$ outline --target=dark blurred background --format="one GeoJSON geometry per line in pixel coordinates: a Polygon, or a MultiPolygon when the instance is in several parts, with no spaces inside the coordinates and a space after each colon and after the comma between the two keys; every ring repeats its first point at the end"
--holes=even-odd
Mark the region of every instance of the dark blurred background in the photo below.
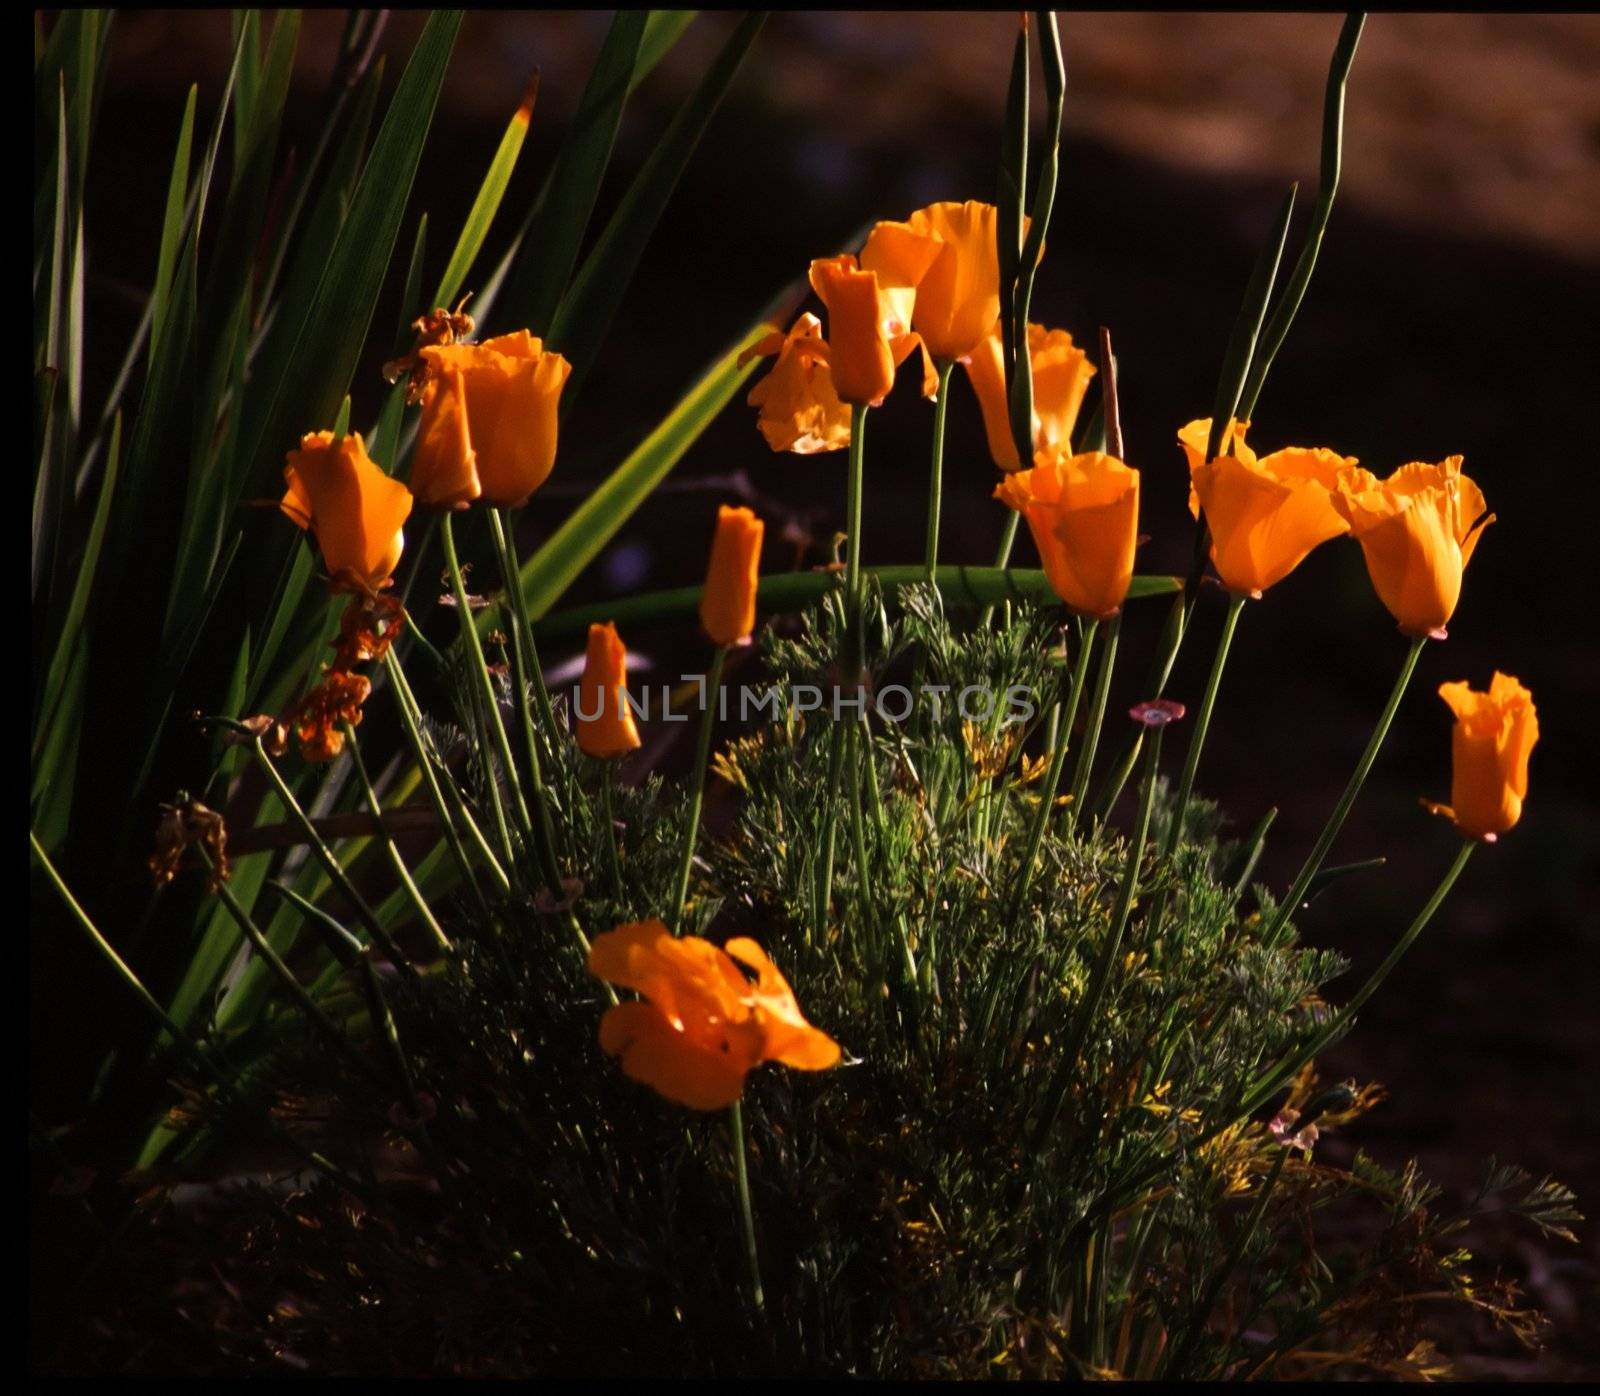
{"type": "MultiPolygon", "coordinates": [[[[1334,862],[1388,855],[1388,867],[1335,885],[1303,919],[1305,936],[1351,957],[1348,993],[1404,927],[1453,854],[1452,831],[1417,808],[1418,796],[1448,799],[1450,715],[1434,692],[1442,680],[1514,673],[1535,692],[1542,726],[1523,823],[1475,860],[1427,934],[1327,1063],[1331,1071],[1384,1081],[1393,1096],[1333,1150],[1361,1145],[1392,1166],[1410,1156],[1459,1194],[1492,1153],[1568,1181],[1592,1215],[1600,1195],[1595,1119],[1600,875],[1590,707],[1600,689],[1590,594],[1600,507],[1592,417],[1600,362],[1600,18],[1582,15],[1389,14],[1370,19],[1350,82],[1343,188],[1313,285],[1261,399],[1254,443],[1329,445],[1378,471],[1459,452],[1499,517],[1476,554],[1448,643],[1430,646],[1334,862]]],[[[1190,539],[1177,426],[1208,411],[1224,344],[1255,255],[1289,180],[1303,183],[1294,249],[1316,185],[1322,89],[1339,15],[1061,14],[1069,84],[1061,189],[1033,313],[1090,345],[1103,323],[1117,343],[1128,459],[1145,473],[1144,571],[1183,571],[1190,539]]],[[[527,547],[547,533],[780,289],[870,221],[941,199],[991,198],[1015,16],[1005,13],[772,15],[678,191],[564,439],[559,472],[526,513],[527,547]]],[[[1280,887],[1293,873],[1359,755],[1405,647],[1371,590],[1356,545],[1337,541],[1245,612],[1199,783],[1244,831],[1274,804],[1281,812],[1259,874],[1280,887]]],[[[202,122],[219,97],[230,45],[226,13],[146,11],[118,17],[89,191],[91,326],[111,327],[89,347],[92,369],[109,376],[153,265],[161,198],[187,83],[200,82],[202,122]]],[[[543,73],[531,138],[501,216],[506,235],[550,163],[610,17],[605,11],[468,15],[413,200],[431,213],[440,264],[531,70],[543,73]]],[[[810,560],[843,517],[844,456],[770,456],[742,403],[731,406],[573,592],[576,601],[700,580],[715,503],[742,493],[769,518],[768,569],[810,560]]],[[[872,422],[864,545],[868,562],[920,558],[930,410],[908,380],[872,422]]],[[[1593,1370],[1595,1249],[1591,1227],[1578,1250],[1499,1237],[1495,1247],[1558,1324],[1543,1374],[1593,1370]]],[[[989,562],[1003,521],[975,404],[958,374],[950,414],[942,559],[989,562]]],[[[712,12],[700,17],[630,105],[599,214],[602,218],[737,18],[712,12]]],[[[303,141],[316,120],[343,14],[307,12],[287,127],[303,141]]],[[[1132,701],[1165,608],[1158,601],[1129,609],[1119,705],[1132,701]]],[[[1208,593],[1171,691],[1197,697],[1222,609],[1208,593]]],[[[626,637],[666,677],[696,663],[696,636],[688,627],[626,637]]],[[[397,12],[382,41],[393,82],[423,15],[397,12]]],[[[1496,1348],[1476,1358],[1476,1375],[1530,1375],[1525,1360],[1496,1348]]],[[[355,420],[371,419],[381,391],[378,342],[355,420]]]]}

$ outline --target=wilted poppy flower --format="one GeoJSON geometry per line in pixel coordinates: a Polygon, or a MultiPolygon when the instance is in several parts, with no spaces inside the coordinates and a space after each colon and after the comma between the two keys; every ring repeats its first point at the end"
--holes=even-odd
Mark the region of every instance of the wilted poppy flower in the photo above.
{"type": "Polygon", "coordinates": [[[1465,681],[1444,683],[1438,690],[1457,718],[1452,737],[1452,803],[1448,806],[1424,802],[1431,811],[1449,817],[1464,836],[1489,841],[1518,823],[1527,790],[1529,756],[1538,739],[1538,720],[1531,694],[1516,678],[1495,672],[1488,692],[1473,691],[1465,681]]]}
{"type": "Polygon", "coordinates": [[[431,506],[459,507],[478,499],[500,508],[520,505],[546,480],[554,464],[557,446],[559,399],[571,367],[563,355],[545,351],[541,341],[523,330],[474,344],[429,345],[419,351],[428,375],[412,468],[412,489],[420,501],[431,506]]]}
{"type": "Polygon", "coordinates": [[[303,436],[299,449],[289,452],[284,472],[287,488],[280,504],[281,511],[301,528],[313,531],[335,590],[373,591],[387,583],[399,561],[403,547],[402,526],[412,510],[413,498],[406,486],[386,475],[368,456],[359,433],[338,437],[326,431],[303,436]]]}
{"type": "Polygon", "coordinates": [[[996,208],[991,204],[969,201],[936,203],[915,212],[904,222],[882,221],[875,225],[859,258],[862,269],[877,272],[886,285],[916,288],[910,324],[934,358],[952,363],[973,354],[995,326],[1000,312],[996,208]]]}
{"type": "Polygon", "coordinates": [[[850,442],[850,407],[841,400],[834,387],[820,320],[810,312],[801,315],[786,335],[776,330],[740,355],[741,364],[756,356],[778,355],[771,371],[751,389],[746,403],[759,409],[758,427],[772,450],[808,454],[845,449],[850,442]]]}
{"type": "Polygon", "coordinates": [[[1191,466],[1191,513],[1203,507],[1211,537],[1211,558],[1225,586],[1232,591],[1255,596],[1283,579],[1318,545],[1347,531],[1346,519],[1333,507],[1332,496],[1342,470],[1355,467],[1358,462],[1327,449],[1289,447],[1258,458],[1243,440],[1249,423],[1235,423],[1226,453],[1209,462],[1202,461],[1210,420],[1193,421],[1178,434],[1191,466]]]}
{"type": "Polygon", "coordinates": [[[586,657],[575,710],[576,738],[579,748],[592,757],[604,759],[623,755],[639,748],[641,742],[626,696],[626,651],[613,623],[590,625],[586,657]]]}
{"type": "MultiPolygon", "coordinates": [[[[858,265],[855,256],[848,255],[812,261],[809,281],[828,312],[826,349],[834,390],[845,404],[876,406],[893,386],[895,370],[922,341],[909,329],[916,287],[897,284],[858,265]]],[[[924,346],[924,394],[936,391],[937,378],[924,346]]]]}
{"type": "Polygon", "coordinates": [[[1132,577],[1139,508],[1139,472],[1101,451],[1072,455],[1062,446],[1039,451],[1033,469],[1007,474],[996,488],[995,497],[1024,515],[1053,590],[1075,612],[1098,619],[1115,615],[1124,600],[1132,577]]]}
{"type": "Polygon", "coordinates": [[[608,1010],[600,1025],[600,1047],[620,1059],[624,1073],[674,1101],[702,1111],[723,1108],[741,1098],[746,1073],[763,1062],[777,1062],[800,1069],[821,1070],[834,1066],[842,1055],[836,1042],[806,1021],[787,982],[762,949],[752,940],[734,937],[723,950],[698,936],[673,937],[661,921],[624,924],[595,938],[587,960],[591,974],[642,994],[644,1001],[618,1004],[608,1010]],[[734,960],[756,972],[753,984],[734,960]]]}
{"type": "Polygon", "coordinates": [[[1375,591],[1407,634],[1441,636],[1459,600],[1463,572],[1486,525],[1493,521],[1478,486],[1461,472],[1461,457],[1455,455],[1438,464],[1413,463],[1401,467],[1381,482],[1364,470],[1343,472],[1331,503],[1348,522],[1352,536],[1361,544],[1375,591]]]}
{"type": "Polygon", "coordinates": [[[734,645],[746,641],[754,631],[760,555],[765,525],[748,507],[720,506],[707,574],[700,605],[700,618],[707,635],[718,645],[734,645]]]}
{"type": "MultiPolygon", "coordinates": [[[[1028,335],[1034,399],[1033,442],[1035,450],[1069,445],[1089,382],[1096,370],[1068,332],[1029,323],[1028,335]]],[[[972,354],[964,366],[979,402],[991,455],[998,468],[1011,472],[1021,467],[1010,422],[1008,390],[1005,378],[1000,327],[999,323],[972,354]]]]}
{"type": "Polygon", "coordinates": [[[303,758],[309,762],[331,761],[341,753],[345,739],[341,724],[359,725],[362,719],[362,706],[371,692],[371,681],[363,675],[340,668],[328,669],[322,681],[299,702],[288,719],[300,743],[303,758]]]}

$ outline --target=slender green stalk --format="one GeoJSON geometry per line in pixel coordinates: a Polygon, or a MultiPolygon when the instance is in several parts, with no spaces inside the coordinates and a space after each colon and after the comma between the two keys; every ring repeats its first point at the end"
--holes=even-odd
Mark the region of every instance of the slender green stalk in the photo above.
{"type": "Polygon", "coordinates": [[[675,934],[682,934],[682,920],[687,898],[702,807],[705,781],[717,705],[727,648],[720,645],[715,651],[705,690],[705,706],[703,711],[691,784],[683,852],[676,880],[671,919],[668,924],[675,934]]]}
{"type": "Polygon", "coordinates": [[[259,734],[252,739],[252,748],[257,761],[267,776],[280,800],[300,827],[312,849],[333,883],[352,905],[358,918],[373,940],[382,947],[396,965],[406,972],[415,973],[395,940],[379,922],[374,912],[351,882],[341,864],[321,836],[266,752],[259,734]]]}
{"type": "MultiPolygon", "coordinates": [[[[994,566],[998,570],[1007,569],[1018,531],[1021,517],[1016,511],[1007,509],[1008,517],[1003,528],[994,566]]],[[[991,601],[980,614],[979,628],[986,628],[991,624],[996,606],[991,601]]]]}
{"type": "MultiPolygon", "coordinates": [[[[823,820],[824,827],[822,857],[816,877],[812,934],[815,944],[826,944],[828,916],[830,911],[838,819],[826,815],[823,820]]],[[[830,801],[838,790],[844,762],[846,728],[836,720],[829,729],[828,779],[823,794],[824,802],[830,801]]]]}
{"type": "Polygon", "coordinates": [[[1210,723],[1234,632],[1247,597],[1240,593],[1231,593],[1216,651],[1184,764],[1162,856],[1169,860],[1181,839],[1183,823],[1210,723]]]}
{"type": "MultiPolygon", "coordinates": [[[[520,829],[534,847],[552,896],[559,898],[561,894],[559,870],[555,866],[553,851],[539,837],[523,796],[514,759],[471,610],[453,538],[453,511],[447,511],[443,517],[440,533],[463,639],[469,657],[470,681],[476,693],[486,737],[492,742],[516,805],[520,829]]],[[[486,762],[489,787],[497,789],[492,763],[486,762]]],[[[516,860],[508,847],[507,857],[516,860]]]]}
{"type": "Polygon", "coordinates": [[[1050,1133],[1060,1112],[1081,1050],[1098,1014],[1122,940],[1138,888],[1139,872],[1149,831],[1164,725],[1152,727],[1145,755],[1143,793],[1121,885],[1104,945],[1067,1039],[1056,1078],[1036,1129],[1034,1143],[1037,1148],[1050,1133]]]}
{"type": "Polygon", "coordinates": [[[1038,855],[1064,770],[1071,742],[1072,729],[1086,680],[1089,662],[1099,628],[1099,622],[1091,620],[1083,632],[1065,703],[1058,699],[1052,721],[1056,734],[1056,746],[1030,829],[1022,866],[1018,874],[1008,919],[1015,920],[1023,905],[1035,870],[1038,855]]]}
{"type": "Polygon", "coordinates": [[[743,1118],[741,1101],[735,1100],[730,1107],[729,1117],[735,1164],[737,1194],[741,1217],[747,1262],[749,1266],[752,1298],[755,1309],[759,1312],[764,1311],[764,1295],[761,1279],[748,1176],[743,1118]]]}
{"type": "Polygon", "coordinates": [[[516,546],[515,533],[508,511],[490,510],[491,527],[502,562],[502,576],[511,599],[516,631],[522,641],[528,679],[533,689],[546,741],[554,743],[558,729],[553,707],[535,644],[524,591],[520,584],[521,564],[516,546]]]}
{"type": "MultiPolygon", "coordinates": [[[[1158,657],[1144,689],[1160,697],[1164,696],[1177,655],[1186,634],[1190,607],[1189,595],[1180,588],[1180,592],[1169,612],[1158,646],[1158,657]]],[[[1096,815],[1101,818],[1107,818],[1120,796],[1138,760],[1144,736],[1144,730],[1141,726],[1125,740],[1111,771],[1093,804],[1096,815]]]]}
{"type": "Polygon", "coordinates": [[[1079,754],[1071,791],[1071,801],[1066,812],[1066,824],[1069,830],[1076,825],[1079,813],[1087,797],[1087,790],[1103,724],[1117,651],[1121,619],[1120,613],[1111,619],[1106,631],[1092,706],[1086,727],[1084,744],[1079,754]]]}
{"type": "Polygon", "coordinates": [[[925,564],[929,584],[936,583],[941,510],[942,478],[946,415],[953,361],[945,361],[937,365],[938,383],[933,430],[928,506],[927,536],[925,550],[925,564]]]}
{"type": "Polygon", "coordinates": [[[373,786],[361,755],[353,726],[347,721],[344,728],[347,745],[364,794],[378,828],[378,833],[394,869],[414,907],[442,950],[449,951],[451,944],[416,885],[383,820],[381,803],[373,786]]]}
{"type": "Polygon", "coordinates": [[[863,612],[864,589],[861,574],[861,548],[865,426],[869,409],[863,405],[852,405],[847,492],[847,525],[846,604],[849,630],[853,637],[854,660],[857,674],[865,667],[865,632],[863,612]]]}
{"type": "Polygon", "coordinates": [[[1242,1118],[1253,1112],[1308,1062],[1312,1060],[1343,1032],[1350,1021],[1378,989],[1426,927],[1461,873],[1478,844],[1470,839],[1464,840],[1456,858],[1428,901],[1404,934],[1354,997],[1346,1003],[1311,1041],[1280,1064],[1247,1097],[1235,1113],[1235,1118],[1242,1118]]]}
{"type": "MultiPolygon", "coordinates": [[[[385,663],[395,688],[400,713],[414,756],[422,773],[463,879],[474,891],[486,916],[490,913],[456,824],[459,816],[488,867],[502,895],[510,892],[509,877],[495,856],[463,803],[453,806],[446,798],[435,768],[435,762],[420,726],[420,709],[399,661],[392,649],[385,656],[385,663]]],[[[455,793],[454,782],[446,782],[451,792],[455,793]]]]}
{"type": "Polygon", "coordinates": [[[1417,664],[1426,636],[1413,637],[1399,674],[1367,745],[1345,789],[1285,898],[1278,907],[1272,922],[1263,935],[1263,943],[1270,947],[1277,943],[1290,917],[1301,902],[1348,816],[1385,740],[1417,664]]]}
{"type": "Polygon", "coordinates": [[[606,841],[615,894],[619,901],[625,899],[625,890],[616,835],[616,820],[614,808],[614,762],[605,760],[602,764],[601,783],[602,815],[606,831],[606,841]]]}

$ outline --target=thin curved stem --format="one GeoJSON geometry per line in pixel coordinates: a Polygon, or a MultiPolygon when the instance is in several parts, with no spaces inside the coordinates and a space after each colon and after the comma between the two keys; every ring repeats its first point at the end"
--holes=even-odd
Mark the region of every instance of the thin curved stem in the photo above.
{"type": "Polygon", "coordinates": [[[933,432],[928,504],[927,535],[925,549],[925,564],[929,584],[935,583],[938,554],[941,516],[942,479],[946,415],[951,377],[955,361],[944,361],[937,364],[938,382],[933,432]]]}
{"type": "Polygon", "coordinates": [[[715,651],[706,686],[705,699],[691,784],[684,847],[676,880],[671,919],[668,923],[674,934],[682,934],[682,919],[687,900],[695,847],[703,802],[703,795],[716,709],[727,648],[720,645],[715,651]]]}

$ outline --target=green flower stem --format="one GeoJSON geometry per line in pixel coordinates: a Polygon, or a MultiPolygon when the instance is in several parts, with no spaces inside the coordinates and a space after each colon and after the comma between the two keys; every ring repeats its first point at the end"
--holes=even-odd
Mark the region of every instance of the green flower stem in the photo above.
{"type": "MultiPolygon", "coordinates": [[[[1164,696],[1177,655],[1186,634],[1190,609],[1188,596],[1180,584],[1174,588],[1180,592],[1170,610],[1160,642],[1159,656],[1144,689],[1159,698],[1164,696]]],[[[1108,817],[1120,796],[1137,761],[1142,747],[1144,732],[1142,727],[1125,739],[1111,772],[1093,804],[1094,813],[1102,819],[1108,817]]]]}
{"type": "MultiPolygon", "coordinates": [[[[822,856],[816,880],[812,934],[815,944],[825,945],[831,899],[838,819],[825,816],[822,856]]],[[[829,747],[828,780],[822,797],[825,805],[838,790],[844,763],[846,729],[842,723],[834,722],[829,729],[829,747]]]]}
{"type": "MultiPolygon", "coordinates": [[[[865,804],[871,812],[881,847],[888,847],[889,835],[874,753],[869,719],[864,709],[855,727],[860,748],[856,764],[866,785],[865,804]]],[[[899,935],[899,944],[911,986],[918,984],[918,966],[910,941],[910,928],[904,913],[896,913],[896,924],[899,935]]]]}
{"type": "Polygon", "coordinates": [[[1238,621],[1247,597],[1241,593],[1230,593],[1228,605],[1212,666],[1186,757],[1162,857],[1170,860],[1180,840],[1184,819],[1220,686],[1221,679],[1238,621]]]}
{"type": "Polygon", "coordinates": [[[1130,844],[1123,879],[1105,942],[1068,1037],[1058,1072],[1036,1129],[1034,1144],[1037,1149],[1054,1127],[1077,1064],[1077,1059],[1097,1016],[1116,959],[1138,889],[1139,873],[1150,824],[1164,727],[1159,724],[1150,729],[1145,754],[1143,789],[1133,838],[1130,844]]]}
{"type": "Polygon", "coordinates": [[[733,1145],[738,1203],[740,1211],[747,1262],[749,1267],[752,1299],[755,1309],[759,1312],[764,1311],[764,1295],[761,1279],[750,1192],[746,1157],[745,1136],[741,1101],[735,1100],[729,1110],[730,1133],[733,1145]]]}
{"type": "Polygon", "coordinates": [[[1263,943],[1270,948],[1277,943],[1288,920],[1305,895],[1348,816],[1385,740],[1403,696],[1416,667],[1426,636],[1418,636],[1413,638],[1389,698],[1352,776],[1287,895],[1277,909],[1272,922],[1263,935],[1263,943]]]}
{"type": "MultiPolygon", "coordinates": [[[[553,852],[536,833],[517,776],[517,769],[488,670],[481,642],[474,623],[453,537],[453,511],[446,511],[443,517],[440,533],[463,639],[469,655],[470,681],[477,695],[486,737],[492,741],[515,801],[520,829],[534,847],[552,897],[561,898],[560,872],[555,866],[553,852]]],[[[486,762],[487,784],[498,799],[498,787],[491,762],[486,762]]],[[[508,845],[506,855],[514,862],[514,854],[508,845]]]]}
{"type": "Polygon", "coordinates": [[[1093,702],[1086,728],[1084,744],[1079,754],[1071,792],[1071,801],[1066,812],[1067,829],[1074,827],[1087,795],[1087,790],[1103,723],[1117,651],[1121,618],[1120,613],[1111,619],[1106,630],[1093,702]]]}
{"type": "Polygon", "coordinates": [[[556,865],[557,838],[544,779],[541,749],[528,700],[528,688],[533,685],[547,741],[554,742],[557,729],[526,615],[525,601],[517,581],[518,573],[507,530],[503,527],[499,510],[489,509],[487,515],[506,591],[512,598],[511,613],[513,690],[520,719],[529,785],[536,820],[536,841],[551,852],[548,871],[556,865]]]}
{"type": "Polygon", "coordinates": [[[1477,841],[1464,840],[1456,858],[1415,920],[1358,992],[1307,1044],[1281,1063],[1246,1098],[1234,1114],[1235,1119],[1246,1117],[1260,1107],[1270,1096],[1340,1035],[1354,1016],[1378,989],[1426,927],[1461,873],[1477,846],[1477,841]]]}
{"type": "MultiPolygon", "coordinates": [[[[1003,572],[1008,568],[1019,527],[1021,515],[1015,511],[1007,509],[1008,517],[1003,527],[1000,544],[997,550],[994,566],[995,570],[1003,572]]],[[[979,628],[986,628],[991,624],[996,605],[991,601],[981,613],[979,620],[979,628]]]]}
{"type": "Polygon", "coordinates": [[[257,954],[318,1030],[365,1075],[386,1088],[388,1082],[354,1048],[346,1036],[321,1008],[280,957],[233,893],[227,882],[216,878],[215,865],[203,847],[195,844],[195,849],[208,870],[212,873],[216,892],[231,916],[249,939],[257,954]]]}
{"type": "Polygon", "coordinates": [[[256,735],[252,742],[253,753],[285,808],[299,825],[312,849],[333,883],[352,905],[358,918],[371,937],[402,971],[414,974],[414,970],[394,939],[380,923],[372,909],[350,881],[344,869],[303,809],[267,754],[260,736],[256,735]]]}
{"type": "MultiPolygon", "coordinates": [[[[503,896],[509,894],[511,882],[463,802],[447,800],[435,769],[435,759],[420,727],[420,708],[397,657],[392,649],[385,656],[385,663],[395,688],[399,708],[409,741],[463,879],[475,892],[486,916],[489,910],[462,841],[458,820],[467,830],[503,896]]],[[[447,780],[444,784],[456,795],[454,783],[447,780]]]]}
{"type": "Polygon", "coordinates": [[[928,514],[925,562],[929,584],[935,584],[939,542],[945,426],[950,384],[954,361],[944,361],[937,364],[938,382],[934,421],[928,501],[928,514]]]}
{"type": "Polygon", "coordinates": [[[687,900],[702,804],[716,710],[727,648],[720,646],[715,650],[705,692],[705,703],[699,734],[690,794],[683,852],[676,880],[671,919],[668,923],[674,934],[682,934],[682,920],[687,900]]]}
{"type": "Polygon", "coordinates": [[[344,728],[347,745],[364,794],[378,828],[378,832],[393,867],[414,907],[442,950],[449,951],[451,944],[416,885],[406,864],[384,822],[381,805],[362,758],[353,726],[347,721],[344,728]]]}
{"type": "Polygon", "coordinates": [[[865,664],[865,640],[863,610],[863,584],[861,574],[861,548],[865,426],[868,407],[857,404],[852,406],[847,493],[847,533],[846,602],[849,629],[854,638],[854,658],[857,675],[865,664]]]}
{"type": "Polygon", "coordinates": [[[616,836],[616,821],[614,807],[614,761],[602,761],[601,784],[602,816],[606,831],[606,841],[615,895],[619,901],[624,900],[626,894],[616,836]]]}
{"type": "Polygon", "coordinates": [[[1038,855],[1064,770],[1071,742],[1071,733],[1086,680],[1089,662],[1099,628],[1099,622],[1091,620],[1084,629],[1064,705],[1058,698],[1052,717],[1056,746],[1030,829],[1023,861],[1012,897],[1008,919],[1014,921],[1022,908],[1035,870],[1038,855]]]}

